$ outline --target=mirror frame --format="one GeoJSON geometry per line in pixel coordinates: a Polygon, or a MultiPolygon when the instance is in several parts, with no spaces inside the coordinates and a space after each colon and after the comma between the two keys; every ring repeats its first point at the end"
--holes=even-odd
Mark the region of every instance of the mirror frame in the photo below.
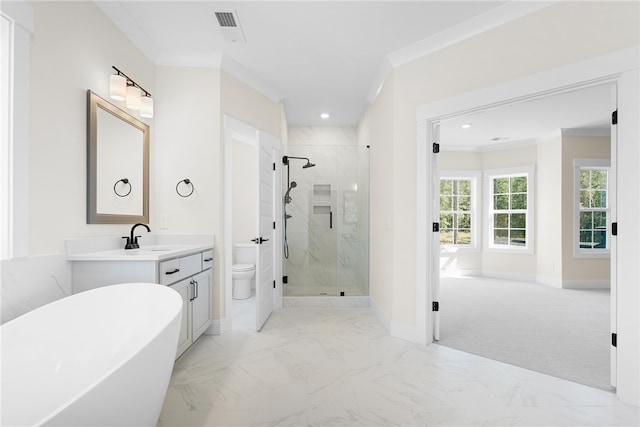
{"type": "Polygon", "coordinates": [[[124,224],[149,223],[149,151],[150,127],[146,124],[120,109],[94,93],[88,89],[87,94],[87,224],[124,224]],[[143,132],[143,198],[142,215],[125,215],[97,212],[97,140],[98,126],[97,119],[98,107],[143,132]]]}

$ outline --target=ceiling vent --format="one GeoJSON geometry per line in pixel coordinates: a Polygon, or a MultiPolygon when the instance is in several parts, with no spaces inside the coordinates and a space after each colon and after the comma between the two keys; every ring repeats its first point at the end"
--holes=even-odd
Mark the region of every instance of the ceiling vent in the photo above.
{"type": "Polygon", "coordinates": [[[236,42],[246,42],[237,14],[235,10],[230,11],[226,10],[224,11],[216,11],[215,14],[222,33],[227,41],[236,42]]]}

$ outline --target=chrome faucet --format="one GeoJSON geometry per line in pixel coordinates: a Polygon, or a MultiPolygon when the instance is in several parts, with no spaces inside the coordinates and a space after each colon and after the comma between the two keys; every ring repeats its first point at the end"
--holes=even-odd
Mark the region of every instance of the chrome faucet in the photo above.
{"type": "Polygon", "coordinates": [[[141,223],[136,223],[138,224],[133,225],[131,229],[131,233],[130,236],[125,236],[121,237],[124,239],[128,239],[126,241],[125,249],[138,249],[139,247],[138,241],[137,238],[142,236],[134,236],[134,230],[139,226],[145,227],[148,232],[151,232],[150,228],[145,224],[141,223]]]}

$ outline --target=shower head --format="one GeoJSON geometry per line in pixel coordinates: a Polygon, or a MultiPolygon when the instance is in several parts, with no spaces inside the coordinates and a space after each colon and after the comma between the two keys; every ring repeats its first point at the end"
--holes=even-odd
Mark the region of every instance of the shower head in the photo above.
{"type": "Polygon", "coordinates": [[[290,184],[288,189],[285,194],[284,199],[284,203],[286,204],[291,203],[292,200],[289,194],[291,190],[297,186],[297,183],[294,181],[293,180],[290,184]]]}
{"type": "Polygon", "coordinates": [[[301,167],[304,168],[308,168],[316,166],[315,164],[310,162],[309,158],[304,157],[284,156],[283,157],[283,163],[288,166],[289,164],[289,160],[291,159],[295,159],[306,160],[307,162],[306,164],[301,167]]]}

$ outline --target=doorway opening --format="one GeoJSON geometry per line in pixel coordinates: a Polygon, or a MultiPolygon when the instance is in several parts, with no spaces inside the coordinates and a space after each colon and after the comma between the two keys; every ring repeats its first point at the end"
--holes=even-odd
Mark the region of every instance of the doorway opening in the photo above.
{"type": "Polygon", "coordinates": [[[280,253],[272,249],[279,246],[281,239],[276,231],[280,229],[281,223],[278,218],[280,210],[275,202],[276,190],[280,184],[279,172],[275,160],[280,154],[279,139],[232,118],[225,116],[224,121],[225,164],[224,181],[224,235],[223,240],[224,262],[224,293],[223,316],[219,328],[221,333],[236,329],[259,331],[273,310],[282,307],[282,290],[281,271],[277,266],[282,263],[280,253]]]}

